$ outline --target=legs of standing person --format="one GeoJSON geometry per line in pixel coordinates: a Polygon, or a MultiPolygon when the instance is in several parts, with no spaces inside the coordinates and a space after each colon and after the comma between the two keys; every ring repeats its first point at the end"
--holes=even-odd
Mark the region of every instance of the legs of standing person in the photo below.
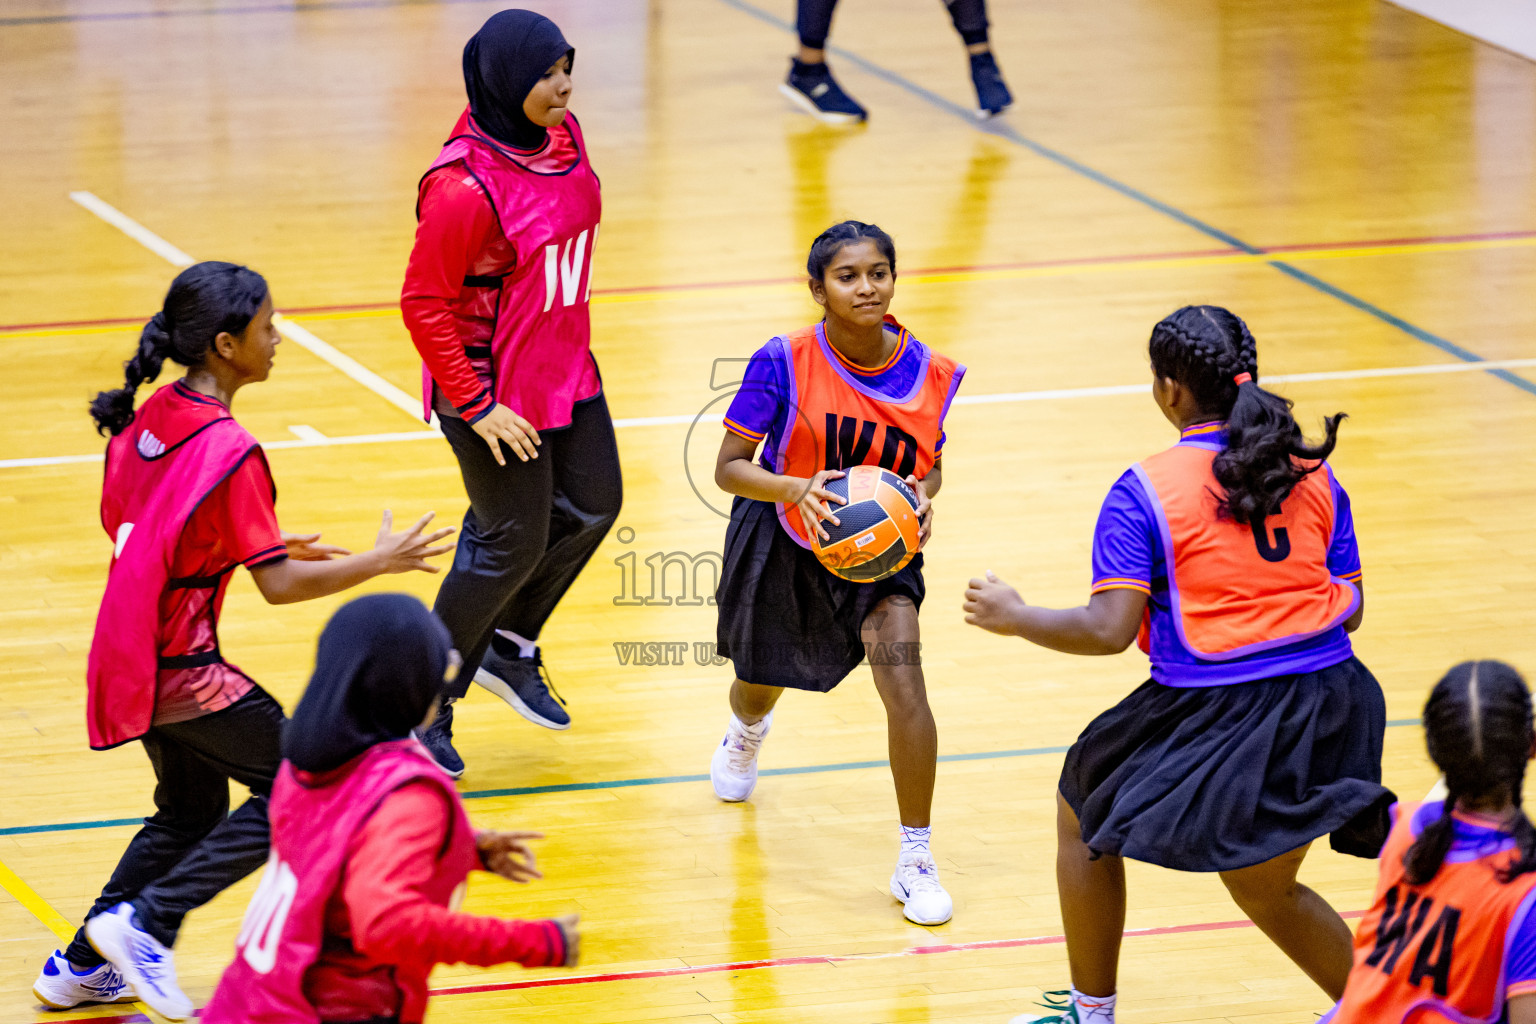
{"type": "Polygon", "coordinates": [[[937,734],[921,666],[918,605],[910,596],[895,593],[879,601],[864,618],[861,630],[877,689],[887,712],[889,759],[898,802],[900,845],[897,865],[890,884],[891,894],[904,904],[904,915],[912,922],[925,925],[939,925],[951,919],[954,903],[940,883],[931,851],[931,808],[936,774],[937,734]]]}
{"type": "Polygon", "coordinates": [[[866,617],[862,630],[877,690],[885,706],[888,723],[888,747],[901,824],[909,828],[928,830],[936,772],[937,742],[936,725],[927,697],[919,653],[918,606],[906,595],[894,595],[879,602],[866,617]]]}
{"type": "Polygon", "coordinates": [[[132,901],[142,926],[166,946],[173,945],[184,915],[262,866],[268,856],[270,844],[268,801],[281,759],[281,737],[286,718],[277,702],[258,687],[230,707],[195,720],[159,727],[162,733],[203,760],[207,774],[216,775],[227,799],[227,778],[248,787],[252,795],[233,813],[221,818],[173,869],[140,890],[132,901]]]}
{"type": "Polygon", "coordinates": [[[1002,76],[990,46],[988,21],[985,0],[945,0],[951,20],[969,55],[971,74],[978,101],[978,116],[989,117],[1000,113],[1012,104],[1013,98],[1002,76]]]}
{"type": "Polygon", "coordinates": [[[534,569],[502,610],[496,627],[535,642],[547,620],[616,521],[622,504],[622,478],[614,429],[603,394],[575,406],[570,428],[548,433],[541,458],[551,458],[552,494],[546,548],[534,569]]]}
{"type": "Polygon", "coordinates": [[[553,478],[550,443],[547,439],[538,458],[523,462],[504,447],[507,465],[499,466],[482,437],[461,420],[444,416],[441,427],[459,463],[470,504],[464,519],[453,563],[446,574],[434,604],[434,611],[446,625],[464,662],[453,698],[462,697],[489,643],[495,624],[512,597],[538,566],[548,545],[553,478]]]}
{"type": "Polygon", "coordinates": [[[1352,963],[1352,932],[1342,918],[1319,894],[1297,881],[1297,874],[1309,847],[1305,846],[1255,866],[1221,873],[1221,878],[1242,912],[1334,1001],[1341,999],[1352,963]]]}
{"type": "MultiPolygon", "coordinates": [[[[1095,856],[1082,838],[1080,821],[1069,804],[1057,793],[1058,848],[1056,870],[1060,905],[1066,939],[1074,1003],[1092,1002],[1095,1007],[1109,1006],[1102,1019],[1113,1022],[1113,1001],[1116,993],[1118,961],[1126,914],[1126,890],[1123,858],[1110,855],[1095,856]]],[[[1079,1012],[1079,1018],[1085,1022],[1096,1019],[1088,1013],[1079,1012]]]]}
{"type": "Polygon", "coordinates": [[[806,112],[826,123],[845,124],[863,122],[867,116],[866,110],[846,93],[832,76],[825,62],[825,46],[837,0],[797,0],[797,28],[800,44],[787,80],[780,88],[783,94],[806,112]]]}
{"type": "MultiPolygon", "coordinates": [[[[141,741],[157,777],[154,799],[156,810],[133,837],[110,878],[86,916],[87,921],[125,901],[136,898],[144,888],[170,871],[226,816],[229,802],[228,781],[188,748],[152,729],[141,741]]],[[[72,964],[82,968],[102,963],[102,958],[87,941],[83,925],[63,953],[72,964]]]]}
{"type": "Polygon", "coordinates": [[[281,738],[285,717],[276,702],[257,686],[231,706],[188,721],[154,726],[143,742],[157,771],[157,812],[133,841],[86,923],[84,933],[71,943],[72,952],[85,941],[120,973],[129,990],[167,1020],[182,1020],[193,1014],[193,1005],[178,984],[171,950],[185,914],[254,870],[266,859],[270,842],[267,803],[280,761],[281,738]],[[252,788],[251,798],[227,818],[228,780],[233,778],[252,788]]]}
{"type": "Polygon", "coordinates": [[[557,730],[568,729],[571,719],[562,699],[552,690],[536,643],[545,623],[617,519],[622,500],[622,482],[615,435],[604,397],[599,395],[574,407],[569,427],[545,432],[540,461],[548,460],[551,483],[546,515],[547,529],[544,548],[533,568],[500,607],[489,646],[474,678],[534,724],[557,730]]]}

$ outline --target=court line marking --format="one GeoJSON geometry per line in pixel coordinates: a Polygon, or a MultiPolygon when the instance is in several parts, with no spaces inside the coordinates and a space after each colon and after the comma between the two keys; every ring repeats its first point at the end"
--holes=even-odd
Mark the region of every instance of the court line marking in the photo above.
{"type": "MultiPolygon", "coordinates": [[[[1440,336],[1285,261],[1273,259],[1260,248],[1189,213],[1027,136],[999,118],[978,122],[974,112],[853,51],[829,43],[828,50],[875,77],[965,121],[970,127],[1016,144],[1057,165],[1250,256],[1255,257],[1302,284],[1338,300],[1460,360],[1477,363],[1487,362],[1480,355],[1446,338],[1440,336]]],[[[718,1],[784,32],[795,34],[795,26],[745,0],[718,1]]],[[[1504,369],[1479,368],[1535,396],[1536,383],[1504,369]]]]}
{"type": "MultiPolygon", "coordinates": [[[[1263,377],[1265,384],[1298,383],[1485,372],[1536,367],[1536,358],[1524,358],[1410,366],[1279,374],[1263,377]]],[[[1145,394],[1150,384],[1142,383],[957,396],[953,405],[981,405],[1145,394]]],[[[303,449],[426,440],[443,436],[437,429],[423,429],[410,431],[338,436],[324,436],[320,439],[283,439],[262,443],[265,450],[303,449]]],[[[0,459],[0,470],[101,463],[104,455],[92,454],[0,459]]],[[[689,424],[717,420],[719,416],[682,415],[620,418],[613,420],[616,429],[689,424]]]]}
{"type": "Polygon", "coordinates": [[[70,941],[77,929],[12,870],[4,861],[0,861],[0,886],[25,909],[62,941],[70,941]]]}
{"type": "MultiPolygon", "coordinates": [[[[462,791],[461,799],[474,800],[516,796],[603,790],[709,781],[709,774],[697,774],[647,777],[509,788],[462,791]]],[[[0,836],[36,834],[138,825],[145,819],[135,817],[0,828],[0,836]]],[[[1042,747],[939,755],[937,760],[941,763],[1005,759],[1065,753],[1069,746],[1042,747]]],[[[761,769],[759,774],[765,776],[799,775],[889,767],[887,759],[803,766],[761,769]]],[[[1386,728],[1419,726],[1419,718],[1387,720],[1386,728]]]]}
{"type": "MultiPolygon", "coordinates": [[[[721,973],[733,973],[784,967],[840,964],[975,951],[1065,944],[1065,935],[1046,935],[1021,938],[912,946],[897,951],[854,954],[805,955],[653,969],[570,975],[554,975],[521,981],[460,985],[431,989],[431,996],[448,996],[502,992],[518,990],[721,973]]],[[[1250,920],[1193,923],[1123,930],[1123,938],[1155,937],[1250,928],[1255,927],[1250,920]]],[[[115,1024],[142,1024],[152,1019],[143,1015],[133,1014],[60,1019],[53,1024],[89,1024],[93,1022],[111,1022],[115,1024]]],[[[1347,920],[1364,917],[1364,911],[1344,911],[1339,915],[1347,920]]]]}
{"type": "MultiPolygon", "coordinates": [[[[421,398],[413,397],[303,327],[279,313],[273,316],[273,324],[283,336],[414,418],[420,420],[423,407],[421,398]]],[[[196,262],[192,257],[135,220],[88,191],[71,191],[68,196],[79,205],[178,268],[184,268],[196,262]]]]}
{"type": "MultiPolygon", "coordinates": [[[[1063,276],[1100,270],[1126,270],[1267,262],[1264,257],[1228,249],[1115,255],[910,269],[903,273],[902,280],[909,283],[944,283],[1063,276]]],[[[1506,231],[1464,235],[1291,244],[1262,247],[1265,254],[1285,253],[1296,259],[1366,258],[1536,247],[1536,231],[1506,231]]],[[[803,287],[804,279],[797,276],[592,289],[594,304],[660,299],[721,290],[803,287]]],[[[116,332],[140,327],[149,317],[143,316],[68,321],[0,324],[0,337],[12,338],[64,336],[116,332]]],[[[286,308],[286,316],[313,321],[399,317],[398,301],[286,308]]]]}

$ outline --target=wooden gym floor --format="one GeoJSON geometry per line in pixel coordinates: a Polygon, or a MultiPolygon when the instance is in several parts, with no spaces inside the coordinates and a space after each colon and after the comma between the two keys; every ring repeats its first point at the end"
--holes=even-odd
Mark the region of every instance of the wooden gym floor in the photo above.
{"type": "MultiPolygon", "coordinates": [[[[458,719],[472,814],[485,825],[543,828],[545,882],[525,889],[477,878],[467,908],[528,917],[580,909],[586,930],[578,985],[555,971],[441,969],[435,1021],[1001,1022],[1068,980],[1053,882],[1053,791],[1062,751],[1086,722],[1146,676],[1143,658],[1071,659],[970,630],[957,611],[964,580],[991,567],[1042,604],[1081,601],[1097,504],[1119,472],[1172,437],[1146,393],[1145,338],[1156,319],[1187,301],[1229,304],[1256,330],[1265,376],[1294,398],[1309,429],[1337,409],[1351,413],[1334,465],[1352,493],[1371,599],[1357,648],[1387,689],[1386,781],[1411,798],[1432,783],[1415,718],[1437,673],[1465,656],[1503,657],[1535,673],[1536,461],[1536,66],[1376,0],[993,0],[994,43],[1019,105],[999,122],[976,123],[961,49],[935,0],[846,0],[834,32],[834,69],[873,115],[866,129],[829,130],[790,110],[776,91],[792,46],[789,0],[570,0],[540,3],[577,47],[575,99],[606,194],[594,293],[595,344],[619,430],[628,494],[619,523],[542,637],[576,724],[567,734],[535,729],[477,690],[458,719]],[[732,366],[769,336],[812,318],[798,273],[813,234],[847,216],[878,222],[897,238],[902,273],[894,310],[917,335],[971,367],[948,427],[947,475],[929,558],[924,657],[942,739],[934,845],[957,915],[933,931],[907,925],[885,889],[896,846],[883,714],[864,669],[828,697],[790,695],[781,708],[752,804],[720,805],[703,777],[723,726],[729,669],[695,663],[714,630],[713,608],[678,604],[682,559],[720,550],[722,498],[709,482],[719,414],[732,366]],[[683,644],[682,664],[622,663],[634,642],[683,644]],[[656,604],[619,603],[649,590],[654,555],[676,553],[656,604]]],[[[183,255],[244,261],[266,274],[292,322],[271,382],[242,393],[235,412],[271,449],[283,523],[354,547],[370,543],[381,508],[459,518],[464,496],[449,450],[408,413],[419,371],[394,305],[412,234],[414,185],[462,107],[459,49],[497,0],[9,0],[0,11],[0,363],[0,928],[0,1021],[123,1017],[132,1007],[41,1015],[28,990],[41,961],[88,906],[150,802],[151,776],[139,747],[89,752],[81,719],[85,655],[110,548],[97,525],[100,442],[84,414],[88,395],[110,386],[183,255]]],[[[1303,1024],[1327,1003],[1233,908],[1217,880],[1134,865],[1121,1020],[1303,1024]]],[[[224,650],[290,707],[302,690],[319,626],[341,599],[273,609],[240,574],[226,606],[224,650]]],[[[176,954],[183,983],[201,1002],[228,958],[250,879],[189,918],[176,954]]],[[[1317,849],[1302,876],[1345,912],[1366,906],[1376,867],[1317,849]]],[[[431,599],[436,580],[415,575],[377,582],[431,599]]]]}

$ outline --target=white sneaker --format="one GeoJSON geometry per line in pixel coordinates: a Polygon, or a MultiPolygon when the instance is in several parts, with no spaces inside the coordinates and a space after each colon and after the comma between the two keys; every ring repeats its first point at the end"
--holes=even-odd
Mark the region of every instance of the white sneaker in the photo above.
{"type": "Polygon", "coordinates": [[[754,790],[758,775],[757,758],[762,743],[769,731],[773,716],[772,712],[754,726],[746,726],[733,714],[721,744],[715,748],[711,763],[711,780],[715,794],[723,801],[738,802],[747,800],[754,790]]]}
{"type": "Polygon", "coordinates": [[[137,925],[131,903],[124,902],[86,922],[85,928],[87,939],[100,955],[118,969],[139,999],[166,1020],[181,1021],[190,1018],[194,1012],[194,1005],[177,984],[172,951],[137,925]]]}
{"type": "Polygon", "coordinates": [[[111,1003],[132,1001],[135,997],[119,971],[107,962],[83,972],[77,971],[64,956],[62,951],[55,951],[45,964],[33,987],[33,994],[44,1006],[54,1009],[68,1009],[89,1003],[111,1003]]]}
{"type": "Polygon", "coordinates": [[[904,904],[904,915],[908,921],[921,925],[937,925],[945,923],[952,917],[953,905],[951,897],[938,881],[937,870],[930,853],[904,853],[900,858],[890,883],[891,894],[904,904]]]}

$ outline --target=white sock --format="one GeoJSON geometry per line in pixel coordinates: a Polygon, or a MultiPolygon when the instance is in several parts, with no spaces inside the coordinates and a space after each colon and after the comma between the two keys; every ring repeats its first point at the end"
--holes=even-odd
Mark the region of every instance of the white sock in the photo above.
{"type": "Polygon", "coordinates": [[[900,825],[900,853],[904,856],[910,853],[922,853],[931,855],[930,847],[931,827],[916,828],[900,825]]]}
{"type": "Polygon", "coordinates": [[[537,650],[537,641],[530,641],[517,634],[507,630],[496,629],[496,634],[517,644],[520,649],[520,657],[528,658],[533,656],[537,650]]]}
{"type": "Polygon", "coordinates": [[[760,738],[767,716],[750,726],[745,723],[732,711],[730,723],[731,730],[756,738],[760,738]]]}
{"type": "Polygon", "coordinates": [[[1101,997],[1085,995],[1074,988],[1071,992],[1072,1005],[1077,1011],[1078,1020],[1083,1024],[1114,1024],[1117,995],[1113,994],[1101,997]]]}

